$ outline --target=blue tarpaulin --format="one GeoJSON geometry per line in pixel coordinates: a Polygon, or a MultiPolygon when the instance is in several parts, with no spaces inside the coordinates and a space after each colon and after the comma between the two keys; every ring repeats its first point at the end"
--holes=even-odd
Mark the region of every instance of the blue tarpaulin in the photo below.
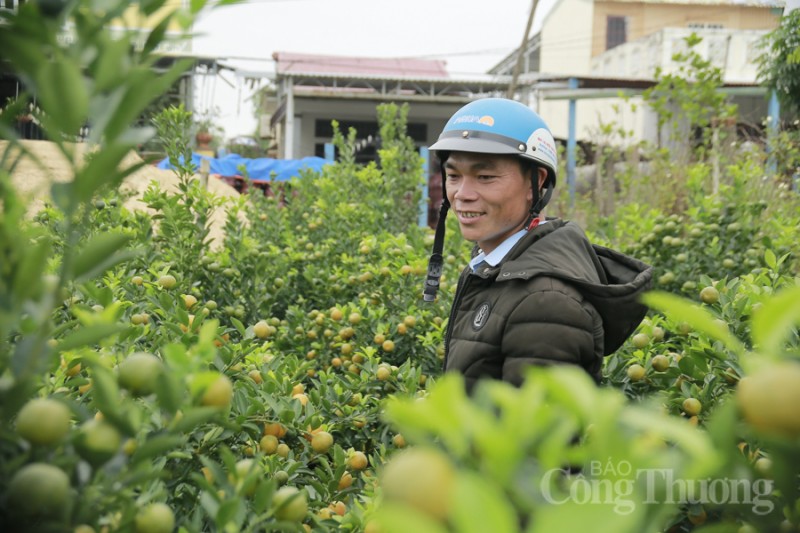
{"type": "MultiPolygon", "coordinates": [[[[243,157],[237,154],[230,154],[220,158],[213,158],[193,153],[192,160],[195,171],[199,170],[201,159],[209,160],[210,167],[209,174],[217,174],[221,176],[239,176],[253,180],[264,181],[286,181],[294,177],[300,177],[300,169],[307,169],[319,172],[323,165],[330,162],[318,157],[306,157],[301,159],[289,160],[266,158],[260,158],[252,159],[243,157]]],[[[156,165],[161,169],[170,169],[174,168],[167,157],[156,165]]]]}

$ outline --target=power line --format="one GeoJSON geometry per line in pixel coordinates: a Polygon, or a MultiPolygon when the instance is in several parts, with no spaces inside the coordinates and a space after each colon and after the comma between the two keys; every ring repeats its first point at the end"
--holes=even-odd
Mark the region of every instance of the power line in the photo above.
{"type": "MultiPolygon", "coordinates": [[[[507,47],[498,47],[464,51],[403,56],[389,56],[384,59],[419,59],[423,60],[436,59],[445,59],[453,57],[463,57],[507,53],[498,63],[511,57],[519,48],[511,45],[507,47]]],[[[569,37],[553,40],[546,43],[548,52],[567,53],[574,51],[585,50],[588,44],[590,53],[597,44],[602,44],[605,37],[601,34],[587,35],[576,37],[569,37]]],[[[225,59],[271,63],[276,61],[270,57],[225,56],[225,59]]],[[[639,40],[665,27],[657,22],[652,22],[647,26],[642,28],[639,40]]],[[[721,13],[716,6],[703,6],[703,9],[693,13],[694,17],[704,17],[721,13]]],[[[337,65],[344,67],[357,67],[362,65],[357,60],[359,56],[334,56],[327,57],[353,59],[357,61],[336,61],[337,65]]],[[[310,63],[316,63],[324,59],[324,53],[319,55],[323,57],[293,58],[291,62],[297,64],[310,63]]],[[[314,0],[249,0],[253,2],[273,3],[278,2],[302,2],[314,0]]],[[[627,41],[627,45],[637,41],[627,41]]],[[[473,72],[477,74],[485,74],[485,72],[473,72]]],[[[468,74],[468,72],[459,72],[459,74],[468,74]]],[[[307,54],[313,56],[317,54],[307,54]]]]}

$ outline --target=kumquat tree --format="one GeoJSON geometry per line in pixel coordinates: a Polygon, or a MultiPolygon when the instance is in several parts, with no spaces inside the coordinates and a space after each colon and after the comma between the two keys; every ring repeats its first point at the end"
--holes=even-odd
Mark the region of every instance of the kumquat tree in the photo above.
{"type": "Polygon", "coordinates": [[[133,200],[126,182],[151,167],[135,154],[137,146],[158,136],[174,162],[189,151],[190,113],[179,107],[166,108],[152,123],[140,123],[142,114],[187,68],[180,61],[165,72],[152,69],[169,24],[188,26],[207,2],[192,0],[186,10],[167,11],[167,0],[40,0],[0,14],[0,62],[22,81],[27,93],[0,113],[0,315],[0,531],[101,533],[308,531],[425,532],[800,532],[800,240],[800,196],[790,178],[798,169],[796,137],[775,135],[771,152],[758,146],[727,152],[718,184],[712,186],[711,147],[675,167],[664,150],[652,150],[649,171],[620,181],[612,214],[586,214],[591,240],[622,250],[654,266],[654,287],[643,297],[650,311],[621,349],[606,358],[599,386],[578,368],[531,368],[522,387],[487,382],[468,396],[460,377],[442,373],[445,330],[456,282],[471,248],[451,219],[438,300],[424,303],[421,295],[433,232],[416,224],[423,174],[421,159],[406,134],[407,106],[385,103],[376,110],[382,137],[377,163],[356,164],[353,133],[334,130],[339,158],[318,172],[305,171],[280,195],[216,193],[187,166],[178,165],[171,188],[154,179],[133,200]],[[133,4],[146,16],[164,16],[139,45],[106,29],[133,4]],[[66,173],[52,179],[38,204],[23,185],[26,164],[54,171],[35,143],[47,144],[66,173]],[[40,106],[35,117],[48,141],[18,140],[13,124],[31,94],[40,106]],[[680,198],[629,195],[629,191],[653,189],[683,191],[680,198]],[[66,20],[74,30],[74,40],[56,39],[66,20]],[[77,133],[89,123],[88,138],[79,141],[77,133]],[[785,155],[777,166],[769,153],[785,155]]]}

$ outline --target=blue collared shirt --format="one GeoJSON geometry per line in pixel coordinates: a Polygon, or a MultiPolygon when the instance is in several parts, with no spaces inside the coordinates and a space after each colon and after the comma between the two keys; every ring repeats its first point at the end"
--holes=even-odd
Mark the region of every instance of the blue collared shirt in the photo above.
{"type": "Polygon", "coordinates": [[[471,260],[469,264],[473,272],[475,272],[478,265],[484,262],[493,267],[498,265],[518,241],[527,233],[527,229],[522,229],[511,235],[489,254],[486,254],[482,251],[471,260]]]}
{"type": "MultiPolygon", "coordinates": [[[[491,252],[486,255],[482,250],[468,263],[471,269],[474,273],[480,264],[484,262],[492,267],[497,266],[505,257],[508,253],[527,232],[528,230],[523,228],[510,236],[491,252]]],[[[546,223],[546,220],[540,219],[539,225],[546,223]]]]}

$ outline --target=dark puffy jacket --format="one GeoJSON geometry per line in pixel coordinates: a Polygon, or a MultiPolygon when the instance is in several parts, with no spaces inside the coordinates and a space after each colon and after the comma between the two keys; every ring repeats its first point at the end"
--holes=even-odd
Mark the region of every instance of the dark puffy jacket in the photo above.
{"type": "Polygon", "coordinates": [[[599,381],[603,357],[615,351],[642,321],[647,309],[637,298],[650,286],[652,267],[613,250],[591,244],[578,225],[553,218],[527,233],[511,250],[498,266],[482,268],[473,273],[469,267],[461,274],[447,329],[445,345],[445,371],[457,371],[463,375],[470,390],[480,378],[500,379],[519,386],[524,377],[524,368],[530,365],[577,364],[599,381]]]}

